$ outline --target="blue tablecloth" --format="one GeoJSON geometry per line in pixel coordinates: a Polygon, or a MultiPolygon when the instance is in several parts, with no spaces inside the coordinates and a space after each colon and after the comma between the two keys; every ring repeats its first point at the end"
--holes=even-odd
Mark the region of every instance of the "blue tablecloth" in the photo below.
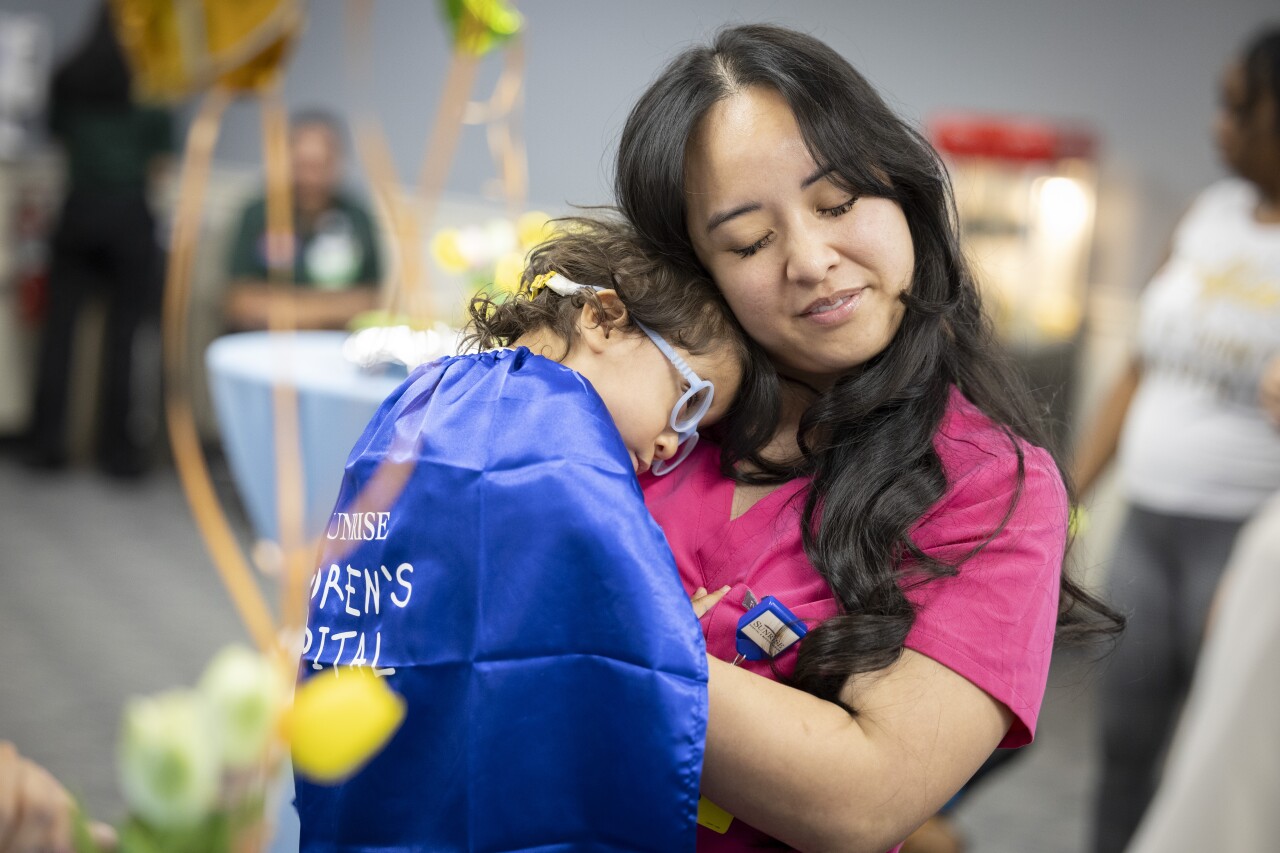
{"type": "Polygon", "coordinates": [[[347,332],[247,332],[217,338],[205,352],[211,392],[225,453],[239,493],[257,535],[278,542],[278,535],[273,389],[277,384],[289,384],[297,388],[299,440],[303,472],[304,532],[311,539],[322,533],[336,498],[349,452],[383,399],[403,381],[407,372],[403,367],[382,373],[368,373],[346,360],[341,351],[347,332]]]}

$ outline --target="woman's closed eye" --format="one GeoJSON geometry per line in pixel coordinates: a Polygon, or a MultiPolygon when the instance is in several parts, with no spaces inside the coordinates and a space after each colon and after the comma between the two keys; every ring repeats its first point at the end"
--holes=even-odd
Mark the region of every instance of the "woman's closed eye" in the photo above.
{"type": "Polygon", "coordinates": [[[834,207],[826,208],[818,208],[819,215],[835,218],[843,215],[851,210],[859,199],[856,195],[841,204],[834,207]]]}
{"type": "MultiPolygon", "coordinates": [[[[741,258],[749,258],[774,241],[774,232],[770,232],[751,244],[730,250],[741,258]]],[[[842,216],[852,210],[859,198],[858,196],[852,196],[837,206],[817,209],[818,214],[823,217],[836,218],[842,216]]]]}
{"type": "Polygon", "coordinates": [[[735,248],[731,250],[741,258],[747,258],[769,245],[774,240],[774,233],[770,232],[753,243],[747,246],[739,248],[735,248]]]}

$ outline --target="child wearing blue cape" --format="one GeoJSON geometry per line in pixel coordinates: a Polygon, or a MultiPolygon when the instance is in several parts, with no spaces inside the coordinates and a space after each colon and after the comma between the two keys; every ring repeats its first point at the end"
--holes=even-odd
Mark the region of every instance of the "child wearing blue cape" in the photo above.
{"type": "Polygon", "coordinates": [[[532,253],[519,292],[502,302],[479,296],[472,304],[467,342],[482,350],[420,366],[382,405],[351,453],[314,582],[301,667],[303,679],[333,667],[368,666],[407,700],[406,720],[386,748],[352,778],[332,788],[296,780],[302,851],[693,850],[707,711],[705,647],[697,620],[725,591],[697,591],[690,609],[665,538],[645,508],[637,474],[665,474],[692,450],[700,427],[727,412],[748,361],[743,335],[711,284],[644,254],[626,227],[612,221],[575,219],[532,253]]]}

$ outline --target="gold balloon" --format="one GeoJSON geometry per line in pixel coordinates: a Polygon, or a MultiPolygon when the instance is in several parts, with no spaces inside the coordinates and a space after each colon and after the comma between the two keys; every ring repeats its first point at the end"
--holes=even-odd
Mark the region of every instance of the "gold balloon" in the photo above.
{"type": "Polygon", "coordinates": [[[136,96],[149,101],[176,101],[203,90],[216,83],[234,92],[260,91],[279,77],[293,40],[301,30],[304,16],[300,0],[109,0],[119,37],[134,73],[136,96]]]}

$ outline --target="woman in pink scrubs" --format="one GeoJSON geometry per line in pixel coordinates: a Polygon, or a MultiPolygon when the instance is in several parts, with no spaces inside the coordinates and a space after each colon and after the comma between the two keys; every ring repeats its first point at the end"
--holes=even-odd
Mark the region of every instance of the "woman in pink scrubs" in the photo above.
{"type": "Polygon", "coordinates": [[[616,174],[618,203],[654,250],[710,274],[759,353],[716,445],[704,442],[675,473],[645,481],[646,500],[667,534],[688,590],[731,588],[703,620],[710,661],[710,717],[701,793],[722,810],[699,829],[699,850],[787,849],[883,852],[895,846],[951,797],[997,747],[1021,747],[1033,737],[1056,635],[1119,630],[1117,616],[1062,576],[1070,500],[1025,386],[1000,354],[958,245],[949,179],[931,146],[897,117],[853,67],[820,40],[769,25],[725,29],[711,45],[685,50],[665,69],[632,109],[621,140],[616,174]],[[775,658],[740,659],[739,621],[755,601],[773,596],[810,630],[775,658]]]}

